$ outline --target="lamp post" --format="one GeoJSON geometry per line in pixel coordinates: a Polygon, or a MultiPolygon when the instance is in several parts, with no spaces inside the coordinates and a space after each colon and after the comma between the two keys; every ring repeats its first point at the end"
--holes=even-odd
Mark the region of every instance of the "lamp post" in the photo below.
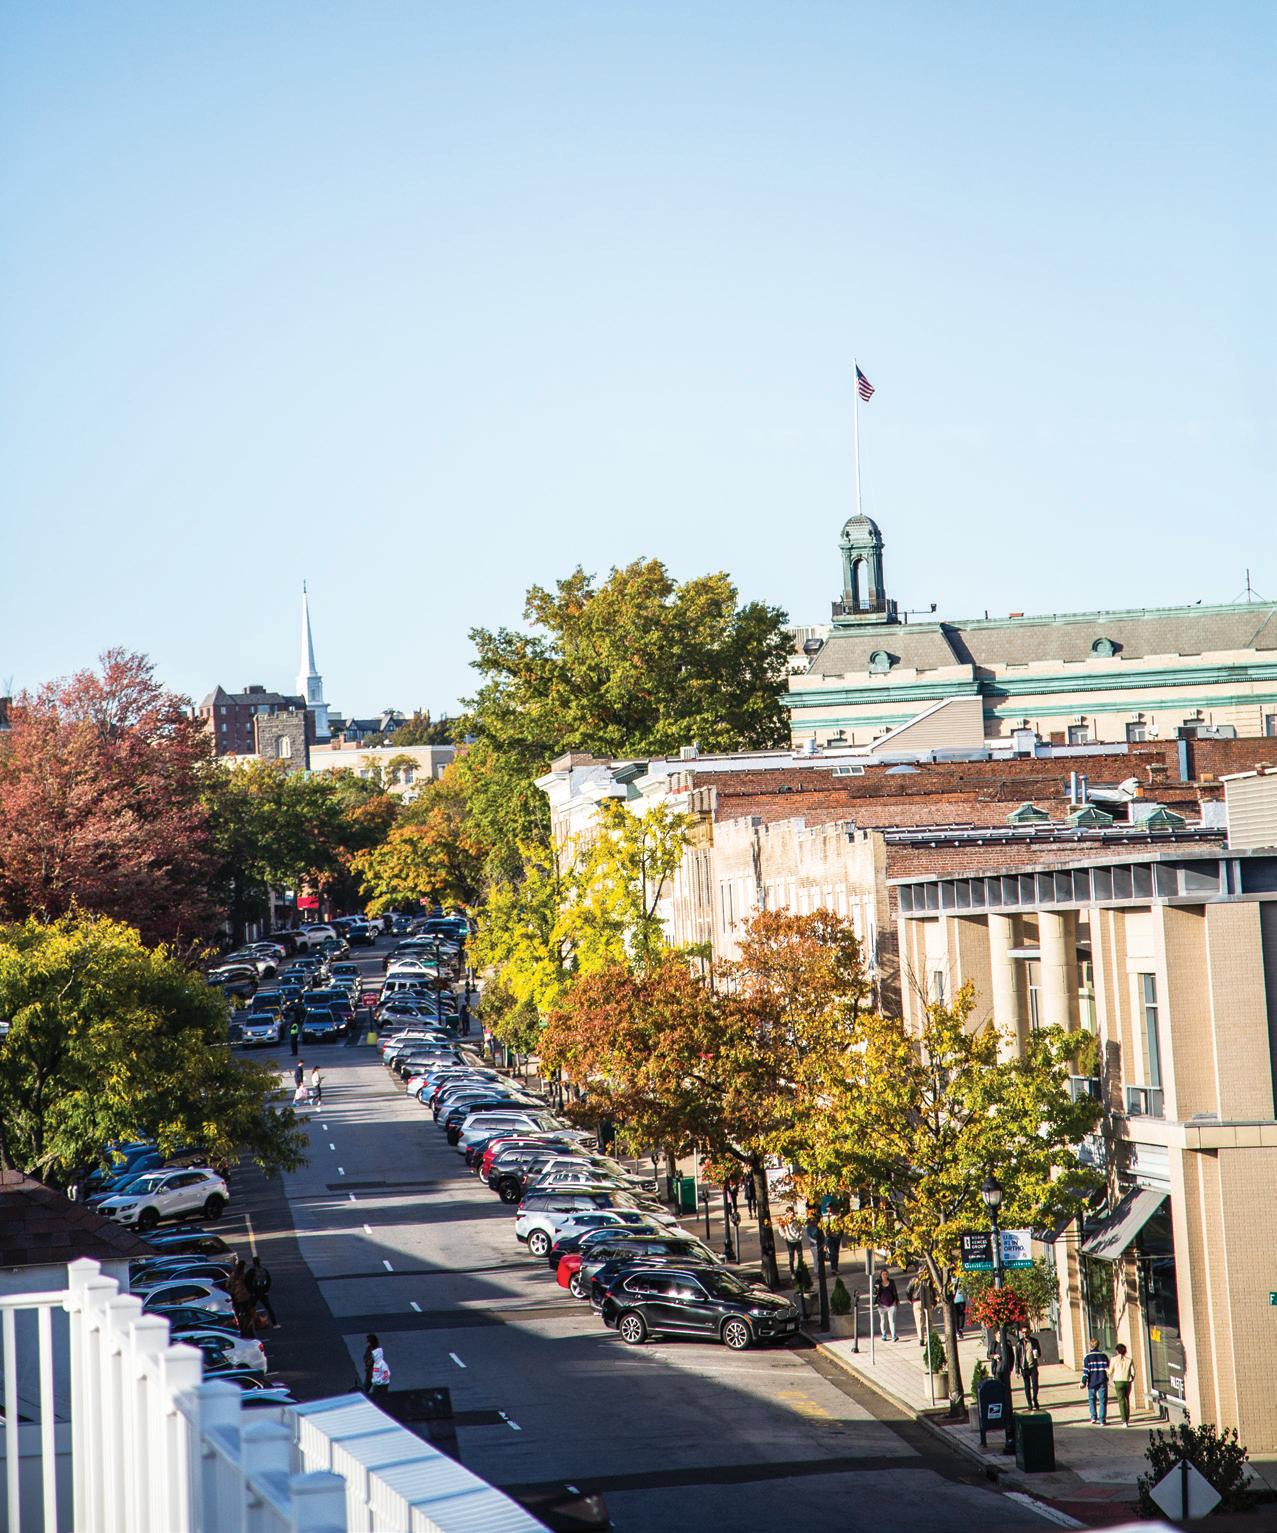
{"type": "MultiPolygon", "coordinates": [[[[981,1195],[991,1218],[994,1286],[998,1291],[1004,1287],[1004,1270],[1000,1234],[999,1211],[1004,1198],[1003,1188],[991,1172],[981,1185],[981,1195]]],[[[999,1328],[999,1376],[1003,1384],[1004,1396],[1004,1415],[1006,1436],[1005,1451],[1014,1452],[1013,1404],[1011,1354],[1007,1327],[1004,1322],[999,1328]]]]}

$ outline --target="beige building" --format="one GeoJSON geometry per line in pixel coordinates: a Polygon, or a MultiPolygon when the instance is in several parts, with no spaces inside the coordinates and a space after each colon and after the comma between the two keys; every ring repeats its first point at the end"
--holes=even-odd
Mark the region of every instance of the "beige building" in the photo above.
{"type": "Polygon", "coordinates": [[[455,746],[447,745],[348,747],[323,743],[311,746],[309,763],[311,772],[330,772],[349,770],[362,777],[380,777],[389,791],[409,800],[415,797],[422,784],[438,778],[455,756],[455,746]]]}
{"type": "Polygon", "coordinates": [[[854,517],[845,524],[840,542],[844,586],[829,629],[798,629],[787,702],[794,742],[864,747],[939,701],[965,699],[976,704],[973,712],[945,716],[948,747],[974,746],[1026,732],[1060,745],[1172,739],[1181,731],[1204,736],[1277,736],[1277,606],[1261,602],[991,618],[903,621],[886,593],[882,533],[868,517],[854,517]]]}
{"type": "Polygon", "coordinates": [[[1059,1282],[1058,1336],[1064,1360],[1078,1364],[1091,1333],[1109,1347],[1121,1339],[1132,1350],[1138,1399],[1237,1431],[1253,1453],[1277,1450],[1277,1392],[1271,1386],[1277,1347],[1277,1158],[1277,855],[1179,848],[1163,852],[896,882],[901,962],[918,984],[904,986],[905,1015],[917,1022],[922,994],[948,994],[968,981],[1014,1050],[1036,1024],[1088,1030],[1099,1038],[1100,1074],[1073,1082],[1105,1103],[1104,1127],[1085,1152],[1108,1173],[1108,1204],[1091,1218],[1048,1236],[1036,1249],[1054,1258],[1059,1282]]]}

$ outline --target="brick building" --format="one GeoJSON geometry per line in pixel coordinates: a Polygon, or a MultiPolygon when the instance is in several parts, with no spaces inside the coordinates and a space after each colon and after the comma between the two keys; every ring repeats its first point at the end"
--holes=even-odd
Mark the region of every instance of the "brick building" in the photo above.
{"type": "MultiPolygon", "coordinates": [[[[239,694],[228,693],[219,685],[200,704],[197,711],[211,734],[215,756],[256,754],[254,723],[258,716],[306,710],[306,701],[301,695],[285,695],[269,691],[262,684],[247,685],[239,694]]],[[[307,741],[314,742],[313,723],[307,726],[307,741]]]]}

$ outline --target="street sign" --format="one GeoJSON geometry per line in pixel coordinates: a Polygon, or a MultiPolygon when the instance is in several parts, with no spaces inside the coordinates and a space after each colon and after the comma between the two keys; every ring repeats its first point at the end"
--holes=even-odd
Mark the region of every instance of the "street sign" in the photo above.
{"type": "Polygon", "coordinates": [[[1277,1292],[1270,1291],[1269,1298],[1270,1307],[1271,1306],[1277,1307],[1277,1292]]]}
{"type": "Polygon", "coordinates": [[[993,1256],[992,1237],[989,1231],[961,1235],[961,1264],[965,1271],[993,1271],[993,1256]]]}
{"type": "Polygon", "coordinates": [[[1221,1501],[1221,1495],[1207,1479],[1188,1461],[1183,1460],[1168,1471],[1149,1494],[1165,1516],[1175,1520],[1207,1517],[1221,1501]]]}

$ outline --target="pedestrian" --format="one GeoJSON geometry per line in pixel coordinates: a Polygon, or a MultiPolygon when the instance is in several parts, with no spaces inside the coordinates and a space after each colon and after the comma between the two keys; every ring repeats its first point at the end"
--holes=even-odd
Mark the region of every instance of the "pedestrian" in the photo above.
{"type": "Polygon", "coordinates": [[[320,1069],[317,1065],[311,1070],[310,1085],[311,1096],[316,1106],[322,1106],[322,1075],[320,1069]]]}
{"type": "Polygon", "coordinates": [[[779,1232],[787,1248],[790,1274],[792,1278],[802,1265],[802,1246],[804,1235],[803,1227],[798,1219],[795,1207],[790,1205],[778,1226],[779,1232]]]}
{"type": "Polygon", "coordinates": [[[965,1327],[967,1300],[965,1293],[960,1284],[955,1287],[954,1294],[954,1309],[956,1330],[959,1337],[963,1335],[965,1327]]]}
{"type": "Polygon", "coordinates": [[[1132,1391],[1134,1363],[1125,1344],[1119,1342],[1116,1347],[1110,1370],[1110,1379],[1123,1427],[1130,1426],[1130,1396],[1132,1391]]]}
{"type": "Polygon", "coordinates": [[[304,1080],[295,1087],[293,1104],[295,1108],[310,1106],[310,1091],[304,1080]]]}
{"type": "Polygon", "coordinates": [[[251,1265],[245,1274],[246,1284],[255,1304],[264,1307],[270,1323],[275,1329],[280,1327],[269,1294],[271,1283],[271,1277],[268,1271],[261,1263],[260,1256],[254,1254],[251,1265]]]}
{"type": "Polygon", "coordinates": [[[896,1321],[896,1311],[899,1300],[898,1289],[885,1268],[879,1272],[874,1294],[874,1300],[878,1309],[881,1340],[888,1341],[888,1330],[892,1342],[898,1341],[896,1321]]]}
{"type": "Polygon", "coordinates": [[[1100,1347],[1098,1338],[1091,1337],[1090,1348],[1082,1363],[1082,1387],[1087,1390],[1090,1420],[1091,1424],[1106,1425],[1109,1357],[1100,1347]]]}
{"type": "Polygon", "coordinates": [[[747,1211],[751,1218],[755,1216],[756,1208],[756,1193],[752,1171],[746,1176],[744,1190],[747,1211]]]}
{"type": "Polygon", "coordinates": [[[296,1057],[299,1052],[300,1035],[301,1027],[299,1020],[295,1015],[289,1025],[289,1033],[291,1054],[296,1057]]]}
{"type": "Polygon", "coordinates": [[[391,1376],[390,1369],[385,1359],[384,1351],[376,1334],[367,1332],[365,1350],[363,1358],[364,1372],[364,1392],[370,1396],[383,1395],[388,1392],[391,1376]]]}
{"type": "Polygon", "coordinates": [[[294,1085],[299,1087],[304,1084],[305,1076],[305,1070],[304,1061],[299,1059],[293,1071],[294,1085]]]}
{"type": "Polygon", "coordinates": [[[252,1318],[255,1307],[253,1295],[247,1280],[247,1270],[242,1260],[237,1257],[228,1280],[227,1288],[241,1336],[250,1338],[253,1334],[252,1318]]]}
{"type": "Polygon", "coordinates": [[[825,1234],[827,1261],[830,1274],[835,1277],[838,1275],[840,1250],[842,1237],[841,1233],[835,1229],[827,1228],[825,1234]]]}
{"type": "Polygon", "coordinates": [[[924,1268],[920,1266],[913,1271],[906,1288],[906,1295],[911,1305],[919,1346],[925,1345],[926,1337],[926,1319],[934,1305],[934,1294],[930,1280],[924,1268]]]}
{"type": "Polygon", "coordinates": [[[459,1014],[460,1026],[460,1030],[463,1036],[470,1034],[471,1020],[471,1016],[468,999],[462,1001],[459,1014]]]}
{"type": "Polygon", "coordinates": [[[1039,1410],[1039,1370],[1042,1349],[1037,1336],[1032,1334],[1028,1326],[1022,1325],[1015,1345],[1014,1366],[1023,1383],[1028,1410],[1033,1411],[1039,1410]]]}

